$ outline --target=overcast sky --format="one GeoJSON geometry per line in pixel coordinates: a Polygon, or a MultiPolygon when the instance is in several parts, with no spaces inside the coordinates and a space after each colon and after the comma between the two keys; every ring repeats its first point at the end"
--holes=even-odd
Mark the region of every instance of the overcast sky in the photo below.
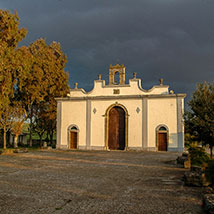
{"type": "Polygon", "coordinates": [[[142,79],[142,87],[147,89],[151,88],[154,84],[159,84],[159,79],[163,78],[165,84],[168,84],[175,93],[187,93],[189,99],[195,88],[196,83],[206,81],[214,83],[214,0],[0,0],[0,8],[9,10],[12,12],[16,9],[20,18],[20,25],[28,29],[28,34],[22,44],[27,45],[42,37],[46,39],[47,43],[54,41],[60,42],[63,50],[68,58],[66,69],[70,74],[70,86],[73,87],[74,83],[78,82],[80,87],[88,90],[93,87],[93,80],[97,79],[98,73],[102,74],[103,79],[108,80],[108,70],[109,64],[114,64],[118,63],[126,65],[126,79],[132,78],[132,72],[137,72],[137,76],[142,79]]]}

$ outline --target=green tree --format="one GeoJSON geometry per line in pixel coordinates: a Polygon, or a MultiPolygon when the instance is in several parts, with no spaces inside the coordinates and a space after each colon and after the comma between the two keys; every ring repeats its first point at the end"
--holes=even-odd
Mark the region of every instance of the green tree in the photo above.
{"type": "Polygon", "coordinates": [[[39,106],[37,106],[36,113],[34,117],[35,117],[34,123],[33,126],[33,131],[39,135],[40,139],[40,146],[42,146],[42,140],[44,133],[45,135],[46,127],[46,121],[47,123],[46,119],[43,114],[44,114],[43,109],[43,108],[44,107],[40,106],[42,108],[39,108],[39,106]]]}
{"type": "Polygon", "coordinates": [[[202,142],[203,145],[209,145],[211,159],[213,155],[214,137],[214,84],[213,84],[205,82],[204,83],[198,84],[196,89],[192,96],[192,98],[189,102],[188,104],[191,110],[191,111],[187,112],[185,116],[185,120],[186,132],[187,132],[191,135],[193,140],[195,141],[202,142]]]}

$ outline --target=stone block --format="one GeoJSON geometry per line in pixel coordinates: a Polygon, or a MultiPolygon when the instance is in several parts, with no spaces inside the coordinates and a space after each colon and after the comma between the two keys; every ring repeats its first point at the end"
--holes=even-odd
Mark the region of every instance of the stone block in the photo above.
{"type": "Polygon", "coordinates": [[[191,162],[189,158],[188,160],[184,161],[184,168],[186,169],[190,169],[191,167],[191,162]]]}
{"type": "Polygon", "coordinates": [[[184,168],[189,169],[191,168],[191,161],[187,152],[185,152],[181,155],[183,156],[179,156],[176,160],[178,165],[179,164],[180,164],[184,166],[184,168]]]}
{"type": "Polygon", "coordinates": [[[210,182],[208,181],[207,180],[204,172],[202,170],[200,171],[191,171],[185,172],[184,177],[184,179],[185,185],[190,186],[196,186],[200,187],[202,186],[206,187],[210,185],[210,182]]]}
{"type": "Polygon", "coordinates": [[[191,171],[194,172],[202,173],[200,172],[204,171],[202,169],[202,167],[194,165],[191,166],[191,171]]]}
{"type": "Polygon", "coordinates": [[[210,214],[214,214],[214,194],[205,194],[203,200],[203,205],[204,209],[206,212],[206,213],[210,214]]]}
{"type": "Polygon", "coordinates": [[[184,157],[189,157],[189,153],[187,152],[183,152],[182,155],[184,157]]]}
{"type": "Polygon", "coordinates": [[[184,164],[184,162],[188,160],[188,157],[180,156],[175,160],[177,160],[177,164],[185,165],[184,164]]]}

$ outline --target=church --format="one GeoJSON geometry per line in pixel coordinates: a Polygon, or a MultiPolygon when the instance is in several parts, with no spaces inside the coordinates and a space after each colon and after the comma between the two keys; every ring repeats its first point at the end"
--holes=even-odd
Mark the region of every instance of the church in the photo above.
{"type": "Polygon", "coordinates": [[[133,78],[129,80],[128,85],[125,80],[125,66],[117,64],[109,66],[109,78],[108,85],[102,78],[100,74],[94,82],[94,88],[89,92],[87,92],[75,83],[75,86],[65,98],[56,98],[57,102],[57,148],[64,149],[110,150],[136,150],[159,151],[184,151],[184,126],[183,122],[184,106],[184,99],[187,94],[175,94],[171,89],[169,92],[169,86],[163,84],[163,79],[160,79],[160,85],[155,85],[149,90],[143,89],[141,85],[141,79],[137,78],[137,74],[133,73],[133,78]]]}

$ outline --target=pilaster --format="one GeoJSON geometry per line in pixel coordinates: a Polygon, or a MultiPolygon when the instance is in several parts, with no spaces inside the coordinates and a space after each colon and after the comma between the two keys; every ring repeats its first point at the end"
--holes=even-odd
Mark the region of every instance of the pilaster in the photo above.
{"type": "Polygon", "coordinates": [[[87,100],[86,103],[86,148],[89,149],[91,145],[91,100],[87,100]]]}
{"type": "Polygon", "coordinates": [[[183,98],[181,97],[177,97],[177,123],[177,127],[178,147],[179,150],[183,150],[184,148],[184,124],[183,119],[184,107],[183,98]]]}
{"type": "Polygon", "coordinates": [[[57,147],[60,147],[61,143],[61,130],[62,116],[62,102],[57,102],[57,134],[56,132],[57,136],[57,147]]]}
{"type": "Polygon", "coordinates": [[[147,148],[148,146],[148,98],[143,98],[142,101],[142,146],[143,148],[147,148]]]}

